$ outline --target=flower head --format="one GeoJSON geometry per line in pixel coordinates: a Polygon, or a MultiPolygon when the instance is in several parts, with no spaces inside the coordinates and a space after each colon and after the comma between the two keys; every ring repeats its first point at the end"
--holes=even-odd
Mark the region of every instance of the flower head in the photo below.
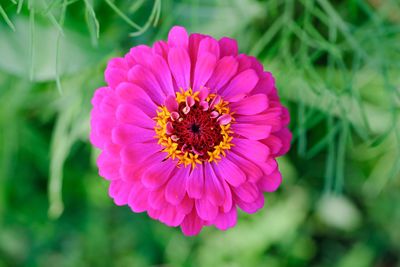
{"type": "Polygon", "coordinates": [[[167,41],[158,41],[151,47],[143,45],[134,47],[122,58],[115,58],[110,61],[105,72],[107,86],[98,89],[92,99],[91,126],[90,138],[92,143],[102,151],[97,161],[100,175],[110,181],[109,193],[117,205],[129,205],[134,212],[147,212],[150,217],[171,226],[180,226],[185,235],[195,235],[206,225],[214,225],[223,231],[237,224],[237,208],[252,214],[264,206],[264,192],[271,192],[277,189],[281,182],[281,176],[275,158],[286,153],[290,147],[291,134],[288,129],[289,117],[288,111],[280,103],[272,75],[253,57],[238,53],[236,40],[223,38],[218,41],[209,36],[198,34],[188,35],[184,28],[176,26],[171,29],[167,41]]]}

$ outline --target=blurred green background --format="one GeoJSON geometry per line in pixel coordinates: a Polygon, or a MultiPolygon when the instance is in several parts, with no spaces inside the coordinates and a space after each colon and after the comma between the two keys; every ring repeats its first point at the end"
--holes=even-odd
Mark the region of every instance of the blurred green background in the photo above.
{"type": "Polygon", "coordinates": [[[296,266],[383,267],[400,266],[400,45],[400,2],[396,0],[269,0],[181,0],[135,0],[0,0],[0,266],[296,266]],[[256,56],[275,75],[282,100],[290,109],[294,137],[291,151],[279,161],[285,181],[276,193],[266,195],[265,208],[253,215],[240,213],[237,226],[225,233],[208,227],[197,237],[184,237],[178,229],[169,228],[143,214],[133,214],[128,207],[116,207],[107,195],[107,182],[99,177],[94,163],[97,153],[88,142],[90,99],[95,88],[104,85],[103,74],[108,58],[125,54],[129,48],[138,44],[151,44],[158,39],[165,39],[170,27],[177,24],[185,26],[189,31],[211,34],[216,37],[229,36],[238,39],[241,52],[256,56]]]}

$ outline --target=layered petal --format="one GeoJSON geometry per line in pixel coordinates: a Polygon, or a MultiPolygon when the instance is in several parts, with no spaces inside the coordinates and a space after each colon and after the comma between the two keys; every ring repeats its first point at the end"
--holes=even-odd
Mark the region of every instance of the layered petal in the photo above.
{"type": "Polygon", "coordinates": [[[254,70],[249,69],[242,72],[235,76],[227,86],[219,92],[224,99],[232,102],[236,102],[244,98],[247,94],[251,92],[257,83],[259,78],[254,70]]]}
{"type": "Polygon", "coordinates": [[[166,188],[165,192],[166,200],[170,203],[174,205],[176,205],[180,203],[183,199],[186,193],[186,180],[189,175],[190,168],[188,167],[184,168],[178,169],[169,181],[166,188]]]}
{"type": "Polygon", "coordinates": [[[233,208],[229,211],[225,213],[219,213],[214,222],[215,225],[218,229],[222,230],[226,230],[230,228],[235,226],[237,221],[237,211],[236,207],[231,207],[233,208]]]}
{"type": "Polygon", "coordinates": [[[207,87],[211,89],[213,92],[217,92],[230,81],[230,80],[237,72],[238,67],[238,63],[236,59],[235,58],[231,56],[226,56],[228,57],[224,57],[218,61],[217,61],[214,72],[213,73],[207,83],[207,87]]]}
{"type": "Polygon", "coordinates": [[[204,86],[212,74],[214,70],[216,64],[216,60],[217,60],[216,56],[210,53],[206,52],[204,53],[203,53],[197,58],[195,71],[194,74],[193,88],[196,92],[198,90],[203,86],[204,86]]]}
{"type": "Polygon", "coordinates": [[[183,48],[178,47],[178,48],[171,48],[168,54],[168,62],[173,76],[177,85],[178,89],[180,88],[185,89],[190,87],[190,74],[191,64],[189,56],[187,50],[183,48]]]}
{"type": "Polygon", "coordinates": [[[97,89],[91,102],[93,108],[90,114],[90,142],[102,151],[97,160],[99,175],[110,181],[109,194],[117,205],[129,205],[133,212],[147,212],[148,216],[172,227],[179,226],[185,235],[197,235],[204,226],[214,225],[217,229],[226,230],[237,225],[237,208],[252,214],[264,206],[264,192],[273,192],[281,185],[282,177],[275,158],[288,152],[292,136],[288,128],[290,120],[289,111],[281,104],[272,74],[264,70],[263,66],[256,58],[243,54],[238,54],[238,45],[234,39],[223,37],[218,41],[211,36],[200,34],[188,34],[184,27],[176,26],[170,30],[167,41],[156,41],[152,47],[141,45],[134,47],[123,57],[111,59],[105,71],[106,86],[97,89]]]}
{"type": "Polygon", "coordinates": [[[268,99],[266,95],[264,94],[256,94],[245,98],[231,105],[233,111],[238,114],[245,115],[252,115],[257,114],[263,111],[268,108],[268,99]]]}
{"type": "Polygon", "coordinates": [[[246,176],[244,172],[235,164],[230,160],[230,157],[226,157],[217,164],[215,165],[215,169],[218,171],[219,175],[222,179],[224,179],[231,185],[235,187],[236,187],[242,184],[246,180],[246,176]]]}

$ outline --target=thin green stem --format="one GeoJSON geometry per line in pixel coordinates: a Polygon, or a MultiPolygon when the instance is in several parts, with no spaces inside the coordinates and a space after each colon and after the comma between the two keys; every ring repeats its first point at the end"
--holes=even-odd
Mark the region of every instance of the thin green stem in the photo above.
{"type": "Polygon", "coordinates": [[[3,8],[0,3],[0,14],[3,18],[8,26],[15,32],[16,30],[14,25],[3,8]]]}

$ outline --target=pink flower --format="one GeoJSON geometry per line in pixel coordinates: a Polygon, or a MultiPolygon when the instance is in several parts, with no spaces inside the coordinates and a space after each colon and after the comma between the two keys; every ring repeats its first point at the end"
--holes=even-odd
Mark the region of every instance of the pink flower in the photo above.
{"type": "Polygon", "coordinates": [[[224,37],[218,41],[208,35],[196,34],[188,35],[184,28],[175,26],[169,31],[168,41],[158,41],[151,47],[140,45],[131,49],[123,58],[115,58],[110,61],[105,72],[106,87],[98,88],[92,100],[90,141],[102,151],[97,161],[100,175],[110,181],[109,193],[117,205],[129,205],[134,212],[147,212],[150,217],[158,220],[169,226],[180,226],[185,235],[197,235],[204,226],[213,225],[224,231],[237,223],[237,207],[248,213],[254,213],[264,206],[264,192],[271,192],[277,189],[282,179],[275,158],[286,153],[290,147],[291,134],[287,127],[290,113],[280,103],[271,73],[264,71],[262,65],[253,57],[238,53],[237,41],[224,37]]]}

